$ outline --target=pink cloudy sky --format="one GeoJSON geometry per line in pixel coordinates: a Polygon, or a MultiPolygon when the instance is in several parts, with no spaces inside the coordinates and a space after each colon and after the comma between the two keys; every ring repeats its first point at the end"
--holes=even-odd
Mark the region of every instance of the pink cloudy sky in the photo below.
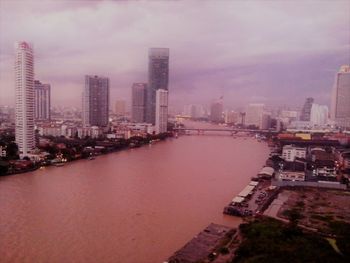
{"type": "Polygon", "coordinates": [[[223,95],[226,106],[236,107],[251,102],[261,102],[273,105],[301,105],[306,96],[314,96],[317,102],[328,104],[335,73],[341,65],[350,62],[350,1],[331,0],[311,1],[170,1],[90,1],[0,0],[0,104],[13,104],[14,98],[13,62],[14,58],[14,41],[23,40],[33,43],[35,52],[35,78],[52,85],[52,105],[80,106],[81,96],[85,74],[107,75],[111,80],[111,101],[118,99],[130,100],[130,88],[133,82],[147,82],[148,47],[170,47],[170,95],[172,106],[180,107],[188,103],[207,103],[223,95]]]}

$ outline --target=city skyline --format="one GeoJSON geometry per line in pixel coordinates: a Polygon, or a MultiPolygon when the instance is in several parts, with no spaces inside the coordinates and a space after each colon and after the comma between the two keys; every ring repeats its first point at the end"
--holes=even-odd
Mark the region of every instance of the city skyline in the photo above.
{"type": "Polygon", "coordinates": [[[330,105],[331,92],[335,75],[340,66],[349,63],[349,1],[313,1],[295,6],[291,3],[256,2],[224,2],[216,3],[192,1],[163,3],[159,2],[129,2],[125,3],[90,1],[77,1],[73,3],[65,1],[40,3],[28,1],[1,1],[0,18],[0,85],[2,90],[0,104],[14,104],[13,53],[12,47],[14,42],[22,39],[34,44],[37,59],[36,68],[36,78],[51,84],[52,94],[52,105],[72,106],[79,103],[81,90],[83,86],[82,77],[87,74],[108,75],[111,80],[111,101],[118,99],[130,100],[130,86],[135,82],[147,82],[147,48],[160,46],[169,47],[171,51],[169,88],[171,92],[170,106],[181,108],[185,104],[209,104],[213,99],[223,95],[225,105],[240,106],[256,102],[275,105],[299,105],[307,96],[312,96],[321,104],[330,105]],[[111,27],[120,29],[118,34],[111,34],[111,27]],[[160,23],[163,19],[168,23],[160,23]],[[181,19],[174,15],[174,11],[181,19]]]}

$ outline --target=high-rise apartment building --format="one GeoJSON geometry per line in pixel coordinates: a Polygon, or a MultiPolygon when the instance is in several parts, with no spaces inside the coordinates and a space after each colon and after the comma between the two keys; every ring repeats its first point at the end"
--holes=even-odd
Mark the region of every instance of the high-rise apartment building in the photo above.
{"type": "Polygon", "coordinates": [[[189,105],[185,105],[184,107],[183,114],[191,117],[192,118],[201,118],[205,116],[205,111],[202,105],[195,104],[191,104],[189,105]]]}
{"type": "Polygon", "coordinates": [[[160,89],[164,90],[168,90],[169,74],[169,48],[149,48],[149,63],[147,96],[146,115],[146,122],[150,123],[155,124],[155,119],[156,97],[156,91],[160,89]]]}
{"type": "Polygon", "coordinates": [[[25,155],[35,148],[34,118],[34,56],[32,46],[26,42],[16,42],[15,45],[15,139],[19,149],[20,155],[25,155]]]}
{"type": "Polygon", "coordinates": [[[109,78],[104,77],[85,75],[85,85],[83,93],[83,126],[98,126],[102,127],[108,125],[109,109],[109,78]]]}
{"type": "Polygon", "coordinates": [[[50,108],[51,104],[50,99],[50,84],[42,84],[40,81],[36,80],[34,82],[34,105],[35,119],[38,120],[50,120],[50,108]]]}
{"type": "Polygon", "coordinates": [[[239,119],[239,112],[226,110],[224,116],[225,116],[224,119],[226,124],[233,124],[238,123],[239,119]]]}
{"type": "Polygon", "coordinates": [[[210,113],[210,120],[214,122],[222,122],[223,120],[223,104],[221,100],[214,102],[211,104],[210,113]]]}
{"type": "Polygon", "coordinates": [[[264,104],[252,103],[253,104],[249,104],[246,110],[245,119],[245,125],[253,125],[259,128],[263,127],[262,126],[264,110],[264,104]]]}
{"type": "Polygon", "coordinates": [[[324,105],[320,105],[315,103],[313,103],[311,109],[310,118],[310,122],[312,125],[323,126],[321,125],[326,125],[328,122],[328,117],[329,113],[328,106],[324,105]]]}
{"type": "Polygon", "coordinates": [[[146,106],[147,84],[145,83],[134,83],[132,86],[132,114],[131,118],[133,122],[135,122],[140,123],[145,122],[146,106]]]}
{"type": "Polygon", "coordinates": [[[314,103],[314,99],[312,98],[307,98],[301,112],[300,117],[300,121],[310,121],[310,119],[312,104],[314,103]]]}
{"type": "Polygon", "coordinates": [[[331,118],[338,126],[343,127],[350,128],[350,65],[343,65],[340,70],[336,75],[335,81],[333,89],[332,100],[331,114],[331,118]]]}
{"type": "Polygon", "coordinates": [[[126,104],[125,100],[116,100],[115,103],[115,111],[116,115],[121,116],[125,116],[126,112],[126,104]]]}
{"type": "Polygon", "coordinates": [[[160,89],[156,91],[156,108],[155,129],[157,134],[159,133],[163,133],[167,131],[168,113],[168,91],[166,90],[160,89]]]}

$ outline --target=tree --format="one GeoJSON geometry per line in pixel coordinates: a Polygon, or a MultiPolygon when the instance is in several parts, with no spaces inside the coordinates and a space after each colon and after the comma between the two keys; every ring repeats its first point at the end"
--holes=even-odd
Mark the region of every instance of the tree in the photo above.
{"type": "Polygon", "coordinates": [[[0,159],[0,175],[5,175],[8,171],[9,164],[5,161],[1,161],[0,159]]]}
{"type": "Polygon", "coordinates": [[[18,151],[18,147],[16,143],[14,142],[10,142],[7,146],[7,158],[10,160],[15,159],[19,159],[18,151]]]}

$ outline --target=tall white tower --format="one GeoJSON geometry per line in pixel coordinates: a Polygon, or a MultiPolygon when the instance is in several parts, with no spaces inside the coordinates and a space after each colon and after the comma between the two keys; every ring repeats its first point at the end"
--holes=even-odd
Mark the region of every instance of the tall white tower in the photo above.
{"type": "Polygon", "coordinates": [[[166,90],[160,89],[156,91],[156,113],[155,126],[156,132],[157,134],[167,132],[168,112],[168,91],[166,90]]]}
{"type": "Polygon", "coordinates": [[[29,152],[34,149],[35,145],[34,122],[34,59],[32,46],[26,42],[16,42],[15,45],[15,112],[15,138],[21,155],[25,155],[29,152]]]}

